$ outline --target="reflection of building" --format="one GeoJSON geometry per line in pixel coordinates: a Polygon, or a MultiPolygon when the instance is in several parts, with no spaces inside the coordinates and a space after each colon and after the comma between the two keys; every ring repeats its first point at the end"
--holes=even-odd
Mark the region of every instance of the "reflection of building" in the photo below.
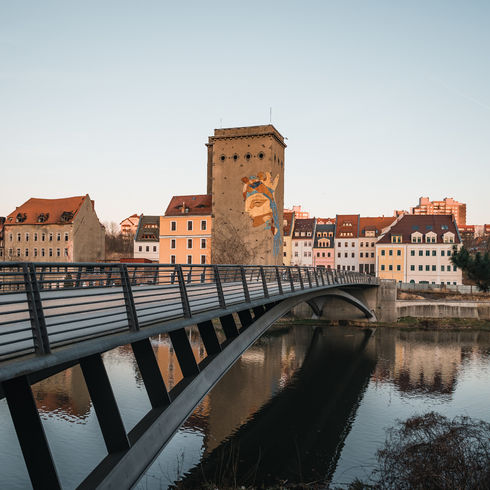
{"type": "Polygon", "coordinates": [[[249,253],[242,253],[236,260],[245,263],[272,265],[282,265],[283,259],[282,233],[284,193],[284,137],[271,125],[216,129],[208,142],[207,193],[212,195],[213,219],[213,243],[212,262],[217,263],[223,255],[220,248],[229,245],[228,236],[232,234],[239,243],[238,250],[242,245],[249,253]]]}
{"type": "Polygon", "coordinates": [[[160,216],[153,216],[141,215],[135,237],[134,244],[134,259],[148,259],[157,262],[159,261],[159,240],[160,216]]]}
{"type": "Polygon", "coordinates": [[[91,401],[80,366],[77,365],[32,385],[33,395],[38,409],[42,412],[54,412],[63,416],[74,417],[78,419],[86,418],[89,414],[91,406],[91,401]]]}
{"type": "Polygon", "coordinates": [[[45,199],[31,198],[7,216],[4,227],[5,245],[4,260],[11,261],[56,262],[95,262],[105,259],[105,232],[95,212],[94,203],[88,195],[57,199],[45,199]]]}
{"type": "Polygon", "coordinates": [[[190,195],[188,196],[173,196],[168,206],[164,216],[160,217],[160,263],[175,264],[210,264],[211,250],[211,235],[212,231],[211,212],[211,195],[190,195]]]}

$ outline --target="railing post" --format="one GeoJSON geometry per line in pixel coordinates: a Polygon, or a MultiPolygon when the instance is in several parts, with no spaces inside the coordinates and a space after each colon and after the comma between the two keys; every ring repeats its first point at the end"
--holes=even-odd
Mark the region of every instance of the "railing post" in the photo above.
{"type": "Polygon", "coordinates": [[[39,284],[37,280],[35,266],[33,263],[23,263],[22,268],[24,277],[25,287],[30,319],[34,342],[35,352],[42,355],[50,353],[50,346],[42,304],[40,296],[39,284]]]}
{"type": "Polygon", "coordinates": [[[287,270],[288,271],[288,275],[291,289],[291,292],[294,292],[295,290],[293,277],[292,276],[291,267],[289,266],[287,270]]]}
{"type": "Polygon", "coordinates": [[[310,268],[308,267],[306,267],[306,269],[308,280],[309,288],[312,288],[313,287],[311,277],[310,268]]]}
{"type": "Polygon", "coordinates": [[[304,285],[303,281],[301,268],[298,265],[297,268],[299,276],[300,286],[303,291],[304,289],[304,285]]]}
{"type": "Polygon", "coordinates": [[[283,291],[281,279],[281,275],[279,271],[279,267],[277,266],[275,266],[276,277],[278,285],[279,293],[281,296],[283,293],[283,291]]]}
{"type": "Polygon", "coordinates": [[[184,279],[181,265],[176,265],[175,268],[177,274],[182,305],[184,317],[189,318],[192,316],[189,301],[186,287],[184,279]]]}
{"type": "Polygon", "coordinates": [[[269,296],[266,280],[263,266],[259,266],[260,274],[262,280],[262,284],[265,298],[268,298],[269,296]]]}
{"type": "Polygon", "coordinates": [[[220,276],[219,272],[219,268],[216,264],[213,268],[214,272],[215,279],[217,291],[219,302],[220,308],[226,308],[226,305],[223,290],[220,276]]]}
{"type": "Polygon", "coordinates": [[[240,272],[241,276],[243,289],[246,303],[250,303],[251,302],[246,276],[245,268],[242,265],[240,268],[240,272]]]}
{"type": "Polygon", "coordinates": [[[316,267],[313,269],[316,285],[316,287],[319,287],[320,283],[319,285],[318,272],[318,271],[316,267]]]}
{"type": "Polygon", "coordinates": [[[119,267],[120,268],[121,282],[125,303],[129,328],[130,331],[139,331],[139,324],[135,305],[128,272],[127,265],[122,263],[119,267]]]}

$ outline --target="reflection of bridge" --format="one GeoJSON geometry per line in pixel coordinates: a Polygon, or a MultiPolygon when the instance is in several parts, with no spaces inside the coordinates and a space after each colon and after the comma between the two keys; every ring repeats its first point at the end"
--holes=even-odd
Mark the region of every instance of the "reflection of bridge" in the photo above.
{"type": "Polygon", "coordinates": [[[355,293],[378,286],[376,278],[355,273],[309,268],[270,266],[228,266],[89,264],[4,263],[0,267],[0,369],[1,395],[6,397],[32,483],[35,488],[60,488],[60,482],[29,385],[76,364],[80,364],[109,454],[81,484],[82,488],[117,486],[125,487],[135,482],[203,397],[238,358],[251,345],[277,320],[299,303],[306,302],[319,314],[327,297],[334,297],[354,305],[370,320],[375,315],[355,293]],[[130,343],[153,409],[132,430],[126,433],[101,356],[102,352],[130,343]],[[163,333],[169,335],[183,375],[182,381],[169,392],[166,388],[150,343],[149,337],[163,333]],[[197,324],[207,357],[198,364],[190,346],[185,328],[197,324]],[[219,320],[226,340],[219,342],[213,319],[219,320]]]}
{"type": "Polygon", "coordinates": [[[186,474],[181,483],[184,488],[201,488],[203,478],[220,487],[244,486],[275,487],[282,481],[291,485],[312,482],[327,486],[334,472],[341,450],[370,377],[376,365],[376,361],[373,350],[366,349],[372,330],[351,330],[347,336],[345,330],[316,328],[308,350],[301,366],[290,383],[259,410],[231,436],[212,449],[195,468],[186,474]]]}

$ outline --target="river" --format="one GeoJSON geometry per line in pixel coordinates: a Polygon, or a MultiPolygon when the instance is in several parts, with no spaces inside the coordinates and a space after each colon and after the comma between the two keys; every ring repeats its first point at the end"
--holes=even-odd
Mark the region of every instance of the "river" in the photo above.
{"type": "MultiPolygon", "coordinates": [[[[177,481],[181,488],[198,488],[205,481],[221,485],[234,481],[244,485],[271,485],[278,482],[330,482],[338,488],[355,479],[368,477],[376,462],[376,452],[383,444],[387,430],[398,419],[432,411],[451,417],[465,415],[490,422],[490,333],[478,331],[403,331],[399,329],[379,328],[372,337],[356,327],[275,326],[248,350],[204,399],[143,476],[137,486],[139,490],[166,488],[177,481]]],[[[63,488],[75,488],[105,454],[105,447],[81,372],[77,366],[32,386],[63,488]]],[[[127,431],[151,408],[130,347],[122,347],[104,354],[104,360],[127,431]]],[[[30,484],[5,400],[0,400],[0,467],[2,474],[1,488],[29,488],[30,484]]],[[[168,337],[162,336],[151,340],[167,386],[172,388],[182,377],[168,337]]],[[[196,357],[202,359],[205,353],[196,331],[190,331],[190,340],[196,357]]]]}

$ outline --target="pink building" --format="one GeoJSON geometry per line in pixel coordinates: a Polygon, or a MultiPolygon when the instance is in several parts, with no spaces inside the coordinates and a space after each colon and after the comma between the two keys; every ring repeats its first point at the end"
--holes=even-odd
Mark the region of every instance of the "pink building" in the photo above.
{"type": "Polygon", "coordinates": [[[313,265],[317,267],[323,267],[327,269],[334,269],[335,257],[334,249],[335,227],[335,223],[323,224],[319,224],[328,221],[336,221],[318,218],[317,222],[313,250],[313,265]]]}

